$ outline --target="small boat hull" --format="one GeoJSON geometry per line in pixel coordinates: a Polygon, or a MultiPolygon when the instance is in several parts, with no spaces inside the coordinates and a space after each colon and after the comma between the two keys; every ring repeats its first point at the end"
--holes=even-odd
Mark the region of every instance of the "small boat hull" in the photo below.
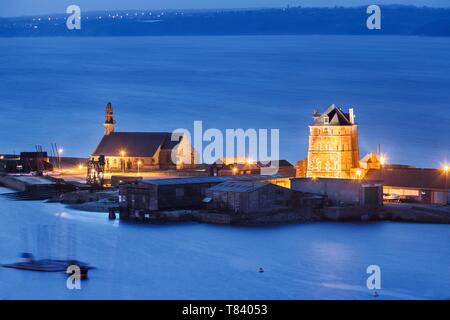
{"type": "Polygon", "coordinates": [[[5,268],[9,268],[29,271],[44,272],[66,272],[68,267],[72,265],[76,265],[80,267],[80,269],[85,270],[90,270],[94,268],[83,262],[78,261],[62,260],[54,260],[48,259],[46,260],[40,260],[25,262],[21,262],[1,265],[5,268]]]}

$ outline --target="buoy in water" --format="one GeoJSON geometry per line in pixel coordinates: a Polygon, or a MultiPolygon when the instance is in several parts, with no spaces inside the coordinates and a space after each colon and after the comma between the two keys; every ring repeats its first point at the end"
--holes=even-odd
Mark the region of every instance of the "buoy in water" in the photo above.
{"type": "Polygon", "coordinates": [[[262,268],[260,268],[259,271],[259,273],[264,273],[264,269],[262,268]]]}

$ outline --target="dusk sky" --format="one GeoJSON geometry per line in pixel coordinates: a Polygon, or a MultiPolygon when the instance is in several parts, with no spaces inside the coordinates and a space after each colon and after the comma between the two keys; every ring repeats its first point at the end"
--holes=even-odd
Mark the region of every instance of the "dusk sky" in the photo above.
{"type": "Polygon", "coordinates": [[[29,15],[49,13],[65,13],[65,9],[68,5],[75,4],[79,5],[84,11],[101,10],[138,9],[176,9],[223,8],[267,7],[276,7],[288,5],[297,6],[334,6],[336,5],[349,6],[375,4],[407,4],[448,7],[450,5],[448,0],[377,0],[373,1],[363,0],[262,0],[150,0],[63,0],[0,0],[0,16],[12,16],[29,15]]]}

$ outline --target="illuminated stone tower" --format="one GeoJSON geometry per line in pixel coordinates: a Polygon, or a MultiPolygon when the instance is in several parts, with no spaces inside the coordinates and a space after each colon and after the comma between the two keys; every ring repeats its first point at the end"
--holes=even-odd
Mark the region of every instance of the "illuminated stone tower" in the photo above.
{"type": "Polygon", "coordinates": [[[109,102],[108,101],[106,108],[105,118],[104,129],[104,133],[105,135],[109,135],[115,131],[115,120],[114,120],[112,104],[109,102]]]}
{"type": "Polygon", "coordinates": [[[314,114],[314,120],[310,127],[309,146],[307,164],[307,177],[314,178],[351,178],[351,169],[359,166],[359,159],[358,136],[353,109],[349,109],[349,113],[345,113],[333,103],[325,112],[321,114],[316,111],[314,114]]]}

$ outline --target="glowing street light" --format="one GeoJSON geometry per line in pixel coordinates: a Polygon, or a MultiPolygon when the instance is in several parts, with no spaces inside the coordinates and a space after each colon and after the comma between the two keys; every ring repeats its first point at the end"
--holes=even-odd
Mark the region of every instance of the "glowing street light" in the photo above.
{"type": "Polygon", "coordinates": [[[237,167],[233,167],[232,171],[234,175],[237,174],[238,170],[238,168],[237,167]]]}
{"type": "Polygon", "coordinates": [[[125,165],[124,158],[126,154],[127,153],[123,150],[120,151],[121,158],[121,162],[122,172],[125,172],[125,165]]]}
{"type": "Polygon", "coordinates": [[[380,163],[382,166],[386,164],[388,159],[387,158],[385,155],[381,155],[380,158],[380,163]]]}
{"type": "Polygon", "coordinates": [[[58,162],[60,173],[62,170],[61,156],[63,155],[64,151],[64,149],[60,148],[57,150],[58,158],[58,162]]]}
{"type": "Polygon", "coordinates": [[[443,170],[445,174],[448,174],[450,171],[450,165],[447,164],[443,166],[443,170]]]}
{"type": "MultiPolygon", "coordinates": [[[[448,183],[448,178],[450,171],[450,166],[449,164],[445,164],[443,167],[443,171],[445,175],[445,185],[446,191],[448,194],[449,190],[448,183]]],[[[449,198],[448,196],[447,198],[447,204],[448,204],[450,199],[449,198]]]]}
{"type": "Polygon", "coordinates": [[[137,163],[138,169],[138,176],[140,176],[140,166],[142,165],[142,161],[139,160],[137,163]]]}
{"type": "Polygon", "coordinates": [[[363,172],[362,171],[361,169],[357,169],[356,174],[358,179],[361,179],[362,177],[363,172]]]}

